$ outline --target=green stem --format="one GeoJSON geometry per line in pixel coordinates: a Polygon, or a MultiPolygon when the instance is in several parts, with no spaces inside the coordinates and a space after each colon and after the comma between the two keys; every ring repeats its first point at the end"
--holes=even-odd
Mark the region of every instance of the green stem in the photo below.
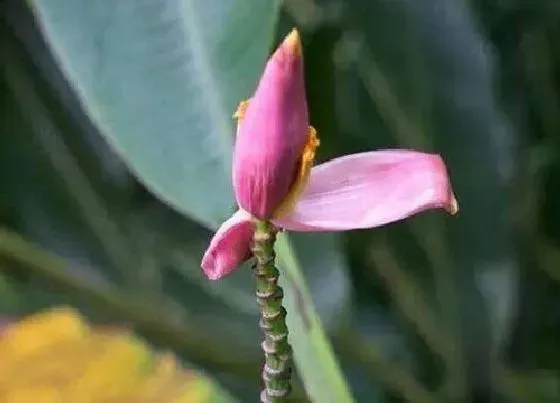
{"type": "Polygon", "coordinates": [[[288,329],[286,323],[286,309],[282,306],[283,290],[278,284],[279,272],[275,265],[275,257],[274,244],[276,240],[276,230],[268,221],[256,221],[254,235],[251,249],[256,259],[254,270],[257,284],[256,291],[257,300],[260,308],[260,318],[259,325],[264,334],[264,340],[261,345],[265,355],[265,362],[262,374],[265,387],[261,394],[261,403],[279,403],[286,402],[291,390],[292,358],[292,349],[288,341],[288,329]]]}

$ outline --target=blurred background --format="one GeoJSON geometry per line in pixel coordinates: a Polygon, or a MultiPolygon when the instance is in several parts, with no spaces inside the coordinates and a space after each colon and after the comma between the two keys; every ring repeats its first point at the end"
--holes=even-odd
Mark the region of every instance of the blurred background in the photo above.
{"type": "Polygon", "coordinates": [[[328,390],[329,379],[321,376],[321,348],[331,348],[320,336],[324,330],[356,402],[560,402],[560,2],[553,0],[345,0],[150,0],[113,2],[106,0],[3,0],[1,25],[0,248],[0,314],[9,321],[60,304],[75,307],[93,323],[127,325],[156,349],[172,350],[186,365],[215,380],[231,396],[220,401],[257,401],[262,360],[253,280],[247,268],[219,282],[209,282],[201,272],[199,261],[215,228],[235,209],[229,177],[235,106],[252,93],[268,54],[294,25],[300,29],[304,44],[307,90],[311,119],[321,138],[319,161],[346,154],[380,148],[414,148],[441,154],[446,161],[461,209],[455,218],[436,211],[381,228],[336,234],[290,234],[279,260],[303,275],[299,287],[287,285],[288,311],[299,374],[293,401],[308,401],[302,388],[328,390]],[[306,320],[320,319],[316,331],[306,333],[299,330],[306,320]],[[301,296],[305,310],[291,309],[301,296]]]}

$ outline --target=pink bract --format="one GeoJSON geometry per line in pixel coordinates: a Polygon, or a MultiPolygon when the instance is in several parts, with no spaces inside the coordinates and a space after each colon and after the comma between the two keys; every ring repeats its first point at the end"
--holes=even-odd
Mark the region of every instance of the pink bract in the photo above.
{"type": "MultiPolygon", "coordinates": [[[[406,150],[384,150],[351,155],[338,158],[317,166],[312,169],[309,183],[294,211],[281,219],[273,221],[276,226],[293,231],[339,231],[377,227],[406,218],[426,210],[442,208],[453,214],[457,211],[457,203],[452,191],[446,167],[442,159],[438,155],[406,150]]],[[[253,233],[251,217],[247,212],[240,210],[220,227],[203,258],[202,266],[207,276],[212,279],[217,279],[229,273],[251,256],[249,249],[253,233]]]]}
{"type": "Polygon", "coordinates": [[[250,246],[253,234],[253,225],[251,221],[251,216],[243,210],[239,210],[231,217],[222,224],[212,239],[208,248],[203,257],[201,265],[207,277],[212,280],[216,280],[228,274],[246,260],[251,257],[250,246]]]}
{"type": "Polygon", "coordinates": [[[268,219],[285,198],[289,191],[298,168],[300,158],[307,139],[308,121],[308,114],[304,83],[303,60],[298,32],[294,30],[282,43],[268,61],[255,93],[238,123],[233,162],[233,184],[238,206],[260,219],[268,219]]]}

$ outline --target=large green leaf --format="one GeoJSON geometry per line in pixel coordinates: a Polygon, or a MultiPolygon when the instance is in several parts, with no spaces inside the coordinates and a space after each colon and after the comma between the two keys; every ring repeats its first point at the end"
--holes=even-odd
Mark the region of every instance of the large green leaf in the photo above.
{"type": "MultiPolygon", "coordinates": [[[[21,61],[21,53],[15,52],[12,46],[6,45],[6,62],[2,71],[9,82],[8,91],[12,102],[4,117],[10,116],[7,133],[0,149],[0,160],[9,172],[18,171],[20,180],[15,182],[8,176],[2,177],[2,185],[7,191],[2,201],[17,219],[18,230],[49,250],[67,259],[73,272],[94,283],[107,282],[122,285],[147,299],[154,305],[169,304],[165,311],[171,317],[184,316],[196,311],[197,319],[190,317],[190,322],[219,338],[216,343],[223,345],[235,334],[243,334],[236,338],[236,349],[244,359],[257,361],[260,356],[255,320],[240,323],[238,314],[201,291],[200,285],[167,277],[165,268],[170,254],[168,247],[180,222],[189,222],[191,227],[181,228],[185,236],[177,247],[183,250],[190,239],[194,238],[193,223],[175,213],[166,221],[151,213],[152,209],[141,209],[135,204],[120,205],[113,199],[105,199],[103,194],[92,191],[82,192],[76,188],[76,180],[66,181],[67,172],[77,173],[81,167],[71,163],[73,150],[52,145],[61,144],[68,134],[61,129],[66,127],[48,108],[54,106],[54,101],[47,105],[41,87],[33,85],[32,76],[21,61]],[[119,235],[117,240],[104,231],[97,235],[106,239],[108,245],[122,253],[125,272],[105,260],[95,247],[95,239],[87,238],[90,230],[80,219],[80,214],[91,218],[86,224],[97,221],[106,214],[118,228],[127,227],[127,232],[119,235]],[[102,210],[91,209],[93,199],[97,199],[104,206],[102,210]],[[78,212],[73,202],[82,201],[87,198],[90,204],[80,204],[78,212]],[[48,163],[55,160],[61,162],[54,170],[48,163]],[[132,219],[122,213],[124,209],[129,215],[139,218],[132,219]],[[160,233],[166,238],[160,242],[160,233]],[[153,221],[161,223],[156,228],[153,221]]],[[[17,313],[56,303],[77,306],[90,315],[96,314],[90,305],[77,300],[74,295],[54,292],[44,282],[31,275],[25,282],[25,299],[17,305],[17,313]]],[[[198,265],[202,248],[193,257],[192,268],[200,272],[198,265]]],[[[81,172],[80,187],[89,186],[87,175],[81,172]]],[[[164,213],[171,210],[159,205],[157,211],[164,213]]],[[[213,343],[206,336],[207,343],[213,343]]],[[[13,297],[6,292],[5,297],[13,297]]]]}
{"type": "Polygon", "coordinates": [[[279,1],[243,0],[157,0],[127,1],[47,0],[30,2],[47,41],[88,114],[103,135],[149,188],[172,205],[205,225],[216,227],[233,209],[232,192],[229,182],[233,125],[231,116],[240,97],[246,97],[252,92],[267,55],[273,36],[279,1]]]}
{"type": "MultiPolygon", "coordinates": [[[[33,3],[44,33],[70,82],[76,90],[87,112],[144,183],[175,207],[207,226],[214,227],[232,210],[230,171],[232,147],[231,113],[239,99],[250,94],[267,53],[279,3],[255,1],[146,1],[141,3],[123,2],[108,8],[106,3],[79,1],[50,0],[33,3]]],[[[336,361],[301,271],[301,261],[324,270],[311,273],[322,294],[328,291],[331,298],[314,299],[328,302],[329,310],[340,312],[348,298],[348,283],[334,237],[317,242],[323,250],[332,250],[333,256],[307,253],[309,248],[293,248],[287,243],[281,243],[279,254],[290,278],[284,282],[296,360],[301,376],[312,401],[328,401],[334,396],[339,403],[353,401],[336,361]]]]}

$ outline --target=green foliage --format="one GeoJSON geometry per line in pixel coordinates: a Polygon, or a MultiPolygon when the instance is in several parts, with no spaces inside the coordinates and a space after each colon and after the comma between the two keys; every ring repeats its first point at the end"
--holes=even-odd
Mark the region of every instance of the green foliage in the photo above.
{"type": "Polygon", "coordinates": [[[232,133],[233,123],[231,117],[241,94],[251,93],[266,58],[274,30],[279,2],[245,1],[173,1],[123,2],[114,7],[105,2],[50,0],[30,2],[39,24],[61,67],[90,117],[110,143],[144,183],[162,198],[198,221],[216,227],[233,209],[230,176],[232,133]]]}
{"type": "MultiPolygon", "coordinates": [[[[214,229],[232,210],[230,175],[233,131],[231,116],[235,103],[251,93],[271,41],[263,32],[274,30],[275,2],[251,4],[247,2],[230,3],[231,10],[219,3],[205,3],[198,8],[188,3],[171,1],[166,3],[156,2],[149,8],[131,3],[112,11],[96,2],[38,2],[34,4],[43,31],[69,80],[74,86],[87,112],[137,174],[163,198],[202,223],[214,229]],[[101,68],[96,67],[95,59],[111,54],[101,68]],[[86,23],[73,17],[79,13],[92,17],[86,23]],[[231,48],[245,49],[240,57],[231,48]],[[149,97],[138,96],[144,92],[150,93],[149,97]],[[218,23],[222,31],[210,22],[218,23]],[[136,38],[133,47],[130,38],[136,38]],[[218,203],[214,208],[209,201],[218,203]],[[201,182],[201,172],[206,176],[201,182]]],[[[316,318],[318,351],[296,347],[295,356],[304,353],[312,365],[299,370],[305,384],[326,380],[334,388],[316,387],[309,393],[318,402],[335,395],[344,401],[349,400],[344,384],[335,379],[340,376],[319,322],[316,318]],[[329,376],[317,378],[317,368],[324,369],[329,376]]],[[[301,275],[286,285],[287,290],[293,289],[292,294],[308,292],[301,275]]],[[[292,308],[289,315],[296,318],[303,314],[292,308]]],[[[281,255],[296,256],[289,246],[281,255]]],[[[315,309],[310,307],[307,314],[315,317],[315,309]]],[[[294,345],[304,345],[294,336],[294,345]]],[[[251,284],[245,284],[245,290],[252,290],[251,284]]],[[[327,260],[319,266],[322,271],[327,260]]],[[[291,266],[299,263],[289,260],[291,266]]]]}

